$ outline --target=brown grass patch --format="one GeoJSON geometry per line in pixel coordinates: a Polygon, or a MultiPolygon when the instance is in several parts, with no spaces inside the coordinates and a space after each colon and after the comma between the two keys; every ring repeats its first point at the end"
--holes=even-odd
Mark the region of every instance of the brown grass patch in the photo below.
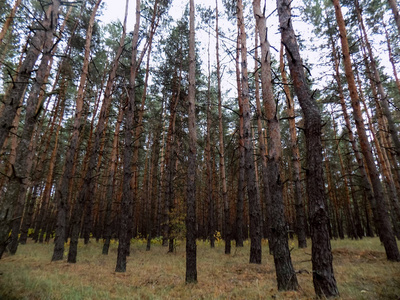
{"type": "MultiPolygon", "coordinates": [[[[249,247],[248,243],[244,248],[233,248],[232,255],[224,255],[223,243],[217,243],[216,248],[210,250],[209,243],[198,242],[198,284],[185,285],[185,247],[183,241],[177,248],[176,253],[167,253],[167,249],[157,244],[153,245],[150,252],[145,251],[145,242],[136,240],[132,245],[132,253],[128,260],[127,273],[114,273],[117,245],[113,243],[109,256],[101,255],[102,244],[93,242],[85,246],[80,244],[78,251],[78,263],[69,265],[66,261],[58,262],[50,262],[53,245],[42,245],[30,243],[21,246],[15,256],[5,256],[0,262],[0,299],[315,299],[312,283],[311,249],[293,249],[291,254],[295,270],[300,271],[297,275],[300,286],[299,291],[277,292],[273,257],[268,254],[268,246],[263,246],[263,263],[259,265],[248,264],[249,247]]],[[[382,246],[377,239],[332,241],[335,274],[342,299],[399,299],[400,291],[400,264],[386,261],[382,246]]]]}

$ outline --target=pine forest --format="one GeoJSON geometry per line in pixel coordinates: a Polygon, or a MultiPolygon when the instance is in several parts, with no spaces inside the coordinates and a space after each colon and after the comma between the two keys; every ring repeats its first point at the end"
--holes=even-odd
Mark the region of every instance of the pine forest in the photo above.
{"type": "Polygon", "coordinates": [[[399,299],[400,295],[400,52],[400,22],[399,3],[395,0],[210,0],[204,1],[140,0],[82,0],[78,1],[2,0],[0,4],[0,299],[399,299]]]}

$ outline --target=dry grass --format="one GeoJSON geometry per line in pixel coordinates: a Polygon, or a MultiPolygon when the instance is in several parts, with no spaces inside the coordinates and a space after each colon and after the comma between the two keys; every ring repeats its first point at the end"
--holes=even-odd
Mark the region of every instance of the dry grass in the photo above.
{"type": "MultiPolygon", "coordinates": [[[[93,242],[86,246],[80,244],[78,251],[78,263],[69,265],[66,261],[54,263],[50,262],[53,245],[42,245],[30,243],[21,246],[15,256],[5,256],[0,262],[0,299],[311,299],[315,298],[312,284],[310,248],[302,250],[296,248],[292,249],[292,259],[296,270],[304,270],[297,276],[301,287],[298,292],[277,292],[272,255],[268,254],[267,244],[263,245],[263,265],[248,265],[249,244],[242,248],[232,248],[233,253],[228,256],[223,254],[224,248],[222,242],[217,243],[216,249],[210,249],[208,243],[198,242],[198,284],[184,284],[185,270],[185,251],[184,242],[178,245],[176,253],[167,255],[167,249],[157,244],[153,245],[151,252],[146,252],[144,242],[139,240],[133,243],[131,256],[128,260],[128,271],[122,274],[114,272],[118,245],[112,244],[108,257],[101,254],[102,243],[93,242]]],[[[386,261],[384,251],[378,238],[359,241],[344,240],[332,242],[335,273],[342,299],[400,299],[400,264],[386,261]]],[[[293,248],[295,242],[290,242],[293,248]]]]}

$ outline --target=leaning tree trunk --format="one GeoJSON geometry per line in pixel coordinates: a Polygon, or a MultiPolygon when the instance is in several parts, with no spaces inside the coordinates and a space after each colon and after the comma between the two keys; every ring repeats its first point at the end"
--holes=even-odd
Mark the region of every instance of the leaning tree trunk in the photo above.
{"type": "Polygon", "coordinates": [[[379,174],[373,156],[371,147],[366,132],[360,104],[359,96],[357,90],[353,72],[345,24],[340,5],[339,0],[332,0],[334,5],[336,18],[339,29],[345,68],[345,74],[347,79],[353,111],[354,118],[358,133],[361,147],[361,151],[365,159],[368,170],[376,201],[375,206],[372,202],[370,206],[374,207],[373,212],[376,219],[381,240],[383,242],[388,260],[396,261],[400,261],[400,254],[396,242],[392,227],[391,226],[386,203],[384,199],[383,189],[379,174]]]}
{"type": "Polygon", "coordinates": [[[321,136],[322,132],[321,116],[318,107],[309,90],[305,75],[297,41],[292,25],[290,1],[286,0],[277,0],[277,4],[282,40],[282,42],[285,47],[291,76],[295,92],[299,100],[304,116],[304,130],[306,139],[307,159],[307,189],[309,204],[309,215],[312,244],[312,256],[313,278],[315,292],[319,296],[331,297],[339,295],[333,271],[331,246],[328,227],[329,222],[325,196],[325,187],[323,177],[323,164],[321,136]]]}
{"type": "Polygon", "coordinates": [[[270,197],[271,197],[270,215],[273,216],[269,224],[271,225],[270,232],[273,243],[272,248],[278,285],[278,290],[297,290],[298,286],[297,278],[292,263],[288,243],[288,236],[284,211],[284,205],[282,193],[283,184],[280,178],[282,158],[282,152],[280,128],[277,113],[277,109],[272,88],[270,48],[267,36],[266,20],[261,10],[259,0],[253,0],[253,9],[260,38],[261,54],[261,74],[262,92],[263,100],[270,139],[268,156],[269,158],[267,166],[270,197]]]}
{"type": "Polygon", "coordinates": [[[258,187],[256,183],[256,178],[253,154],[253,147],[251,129],[251,114],[249,98],[249,89],[247,63],[247,46],[243,10],[243,5],[242,0],[238,0],[237,4],[238,22],[240,31],[241,53],[242,90],[243,110],[243,134],[245,157],[245,171],[247,182],[247,188],[249,203],[250,235],[251,242],[250,251],[250,263],[255,263],[260,264],[262,255],[261,250],[262,227],[261,224],[261,211],[258,187]]]}
{"type": "Polygon", "coordinates": [[[197,141],[196,128],[195,103],[195,94],[196,90],[195,81],[196,76],[195,72],[196,68],[195,51],[195,13],[194,0],[190,0],[189,27],[189,76],[188,99],[188,117],[189,139],[189,143],[187,183],[187,199],[186,232],[186,283],[197,283],[197,277],[196,228],[196,161],[197,149],[196,145],[197,141]]]}

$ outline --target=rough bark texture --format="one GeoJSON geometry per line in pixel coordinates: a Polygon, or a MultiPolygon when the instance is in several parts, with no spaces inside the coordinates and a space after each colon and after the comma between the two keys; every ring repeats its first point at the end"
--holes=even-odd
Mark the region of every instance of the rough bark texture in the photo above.
{"type": "Polygon", "coordinates": [[[135,96],[136,98],[135,84],[137,72],[137,52],[139,36],[140,14],[140,0],[136,0],[136,21],[133,34],[132,47],[131,70],[129,84],[129,93],[124,114],[125,124],[124,132],[125,142],[123,157],[123,176],[122,191],[121,208],[119,234],[119,240],[117,262],[115,272],[126,272],[127,257],[129,253],[129,241],[130,243],[129,226],[131,225],[130,218],[132,214],[132,209],[133,193],[131,183],[133,176],[132,167],[134,138],[133,134],[134,128],[135,106],[135,96]]]}
{"type": "Polygon", "coordinates": [[[255,263],[260,264],[262,259],[261,244],[262,233],[261,218],[261,210],[258,187],[256,180],[254,157],[251,128],[251,114],[249,98],[249,89],[247,63],[247,46],[245,28],[243,13],[243,4],[241,0],[237,2],[238,23],[240,31],[241,53],[241,77],[242,89],[243,111],[243,134],[245,158],[245,171],[247,182],[247,188],[249,203],[250,233],[251,246],[250,247],[250,263],[255,263]]]}
{"type": "Polygon", "coordinates": [[[390,222],[386,203],[384,199],[383,189],[377,168],[374,161],[371,146],[368,141],[361,109],[359,97],[356,86],[351,62],[346,30],[343,16],[341,10],[339,0],[332,0],[334,5],[336,18],[339,29],[345,68],[345,73],[349,88],[353,113],[361,147],[361,151],[365,159],[368,170],[376,201],[376,206],[373,210],[378,227],[380,238],[384,245],[388,259],[394,261],[400,261],[400,255],[390,222]]]}
{"type": "Polygon", "coordinates": [[[244,151],[243,130],[243,108],[242,91],[240,73],[240,61],[239,63],[240,55],[240,42],[239,29],[238,31],[237,43],[236,62],[236,77],[238,93],[239,117],[239,157],[238,186],[236,210],[236,247],[243,247],[244,234],[243,233],[244,221],[243,223],[244,205],[245,178],[245,155],[244,151]]]}
{"type": "Polygon", "coordinates": [[[272,218],[270,223],[271,227],[270,231],[273,243],[272,248],[278,285],[278,290],[297,290],[298,286],[297,278],[292,263],[288,243],[288,235],[284,211],[284,205],[282,193],[283,184],[280,177],[282,154],[281,137],[276,105],[273,93],[272,85],[270,64],[271,64],[269,43],[267,37],[266,19],[261,10],[259,0],[253,0],[253,9],[260,38],[261,54],[261,72],[262,94],[269,134],[269,145],[268,162],[267,166],[268,174],[269,190],[271,197],[271,205],[269,209],[271,214],[272,218]]]}
{"type": "Polygon", "coordinates": [[[277,4],[282,42],[285,47],[291,76],[294,85],[294,89],[299,101],[304,115],[307,158],[306,177],[307,175],[307,189],[309,204],[309,215],[312,244],[312,255],[313,277],[314,288],[317,295],[323,297],[333,297],[339,295],[333,271],[331,247],[328,228],[329,221],[328,216],[325,197],[325,191],[322,158],[321,132],[322,126],[320,113],[316,104],[309,91],[305,76],[302,62],[296,37],[292,26],[290,2],[286,0],[277,0],[277,4]]]}
{"type": "Polygon", "coordinates": [[[196,62],[195,57],[195,13],[194,0],[190,0],[190,5],[189,22],[190,26],[189,35],[189,77],[188,100],[188,117],[189,139],[188,167],[187,190],[187,195],[186,238],[186,283],[197,283],[197,278],[196,229],[196,166],[197,142],[196,127],[195,104],[195,90],[196,92],[195,79],[196,62]]]}
{"type": "Polygon", "coordinates": [[[306,231],[307,222],[306,220],[304,203],[302,195],[302,191],[300,173],[301,168],[299,146],[298,147],[296,128],[294,104],[289,87],[286,73],[284,63],[283,56],[284,52],[283,45],[281,45],[280,58],[280,69],[286,97],[287,105],[287,113],[289,118],[290,136],[290,145],[292,153],[292,172],[294,188],[294,197],[296,217],[296,227],[295,231],[297,235],[298,239],[298,248],[307,248],[306,231]]]}

